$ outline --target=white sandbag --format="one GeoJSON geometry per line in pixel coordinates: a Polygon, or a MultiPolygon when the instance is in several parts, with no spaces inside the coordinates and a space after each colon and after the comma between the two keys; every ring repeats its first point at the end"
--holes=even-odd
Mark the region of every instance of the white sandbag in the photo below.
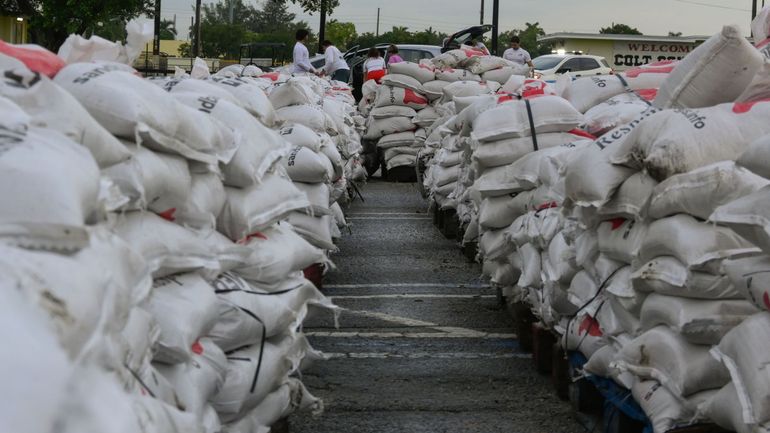
{"type": "Polygon", "coordinates": [[[513,101],[502,104],[498,107],[487,111],[479,115],[473,122],[473,137],[480,141],[492,141],[514,137],[522,137],[532,135],[526,102],[529,102],[531,108],[532,120],[535,130],[538,134],[552,132],[565,132],[575,128],[582,122],[582,115],[578,112],[565,100],[556,96],[544,96],[530,101],[513,101]]]}
{"type": "Polygon", "coordinates": [[[635,68],[616,75],[585,77],[579,78],[570,84],[563,96],[580,112],[584,113],[591,108],[613,97],[629,91],[634,91],[644,89],[658,89],[674,68],[674,64],[663,64],[656,67],[649,67],[635,68]]]}
{"type": "Polygon", "coordinates": [[[749,145],[746,151],[741,154],[737,161],[739,165],[746,168],[754,173],[759,175],[767,179],[770,179],[770,135],[766,135],[758,139],[749,145]]]}
{"type": "Polygon", "coordinates": [[[224,206],[226,198],[225,188],[219,176],[213,173],[192,173],[192,179],[190,193],[187,199],[179,209],[174,214],[174,221],[179,224],[195,229],[208,230],[214,230],[216,226],[216,218],[221,212],[224,206]]]}
{"type": "Polygon", "coordinates": [[[767,279],[770,274],[770,257],[763,255],[733,260],[728,260],[724,262],[724,267],[733,285],[744,298],[750,301],[759,308],[770,311],[770,280],[767,279]]]}
{"type": "Polygon", "coordinates": [[[431,81],[435,79],[435,73],[432,66],[420,63],[406,62],[391,63],[388,67],[391,74],[402,74],[413,78],[422,84],[431,81]]]}
{"type": "Polygon", "coordinates": [[[632,340],[632,337],[626,334],[622,334],[614,337],[609,337],[610,343],[600,348],[591,356],[583,367],[586,373],[606,378],[611,378],[620,385],[629,390],[636,381],[635,377],[628,373],[619,373],[616,369],[610,368],[610,364],[616,359],[618,353],[626,343],[632,340]]]}
{"type": "Polygon", "coordinates": [[[465,68],[469,70],[471,73],[480,74],[496,69],[509,66],[510,64],[507,60],[496,56],[487,55],[485,56],[476,56],[469,59],[464,63],[465,68]]]}
{"type": "Polygon", "coordinates": [[[139,143],[155,149],[179,154],[187,158],[211,164],[216,163],[217,157],[213,142],[209,141],[213,135],[219,133],[219,129],[202,115],[178,103],[171,95],[149,82],[124,70],[119,66],[108,64],[75,63],[66,67],[56,75],[55,82],[71,93],[98,122],[114,135],[128,139],[135,139],[139,143]]]}
{"type": "Polygon", "coordinates": [[[494,90],[487,85],[487,83],[483,83],[476,81],[467,81],[463,80],[451,83],[442,89],[443,95],[441,102],[449,102],[453,101],[455,97],[465,97],[478,96],[484,94],[494,93],[494,90]]]}
{"type": "Polygon", "coordinates": [[[383,156],[386,162],[400,155],[404,155],[417,156],[420,150],[421,149],[413,147],[405,146],[398,147],[391,147],[384,150],[383,156]]]}
{"type": "Polygon", "coordinates": [[[317,105],[321,103],[322,98],[316,93],[304,82],[295,78],[291,78],[286,82],[273,88],[269,95],[269,99],[275,110],[285,107],[295,105],[317,105]]]}
{"type": "MultiPolygon", "coordinates": [[[[415,166],[416,162],[416,156],[408,154],[399,154],[390,159],[386,161],[386,169],[389,170],[399,167],[408,166],[415,166]]],[[[453,183],[446,186],[448,188],[453,183]]]]}
{"type": "Polygon", "coordinates": [[[463,49],[464,47],[459,48],[461,49],[453,49],[431,59],[431,63],[439,68],[453,68],[459,66],[471,57],[483,55],[482,51],[478,51],[471,49],[463,49]]]}
{"type": "Polygon", "coordinates": [[[331,118],[321,107],[314,105],[296,105],[281,108],[276,111],[276,119],[281,125],[299,124],[303,125],[317,132],[325,132],[336,135],[338,131],[331,118]]]}
{"type": "Polygon", "coordinates": [[[329,207],[330,195],[331,191],[328,185],[324,183],[319,183],[313,184],[309,183],[295,182],[295,186],[300,190],[305,193],[311,205],[308,211],[311,214],[316,216],[327,215],[331,214],[329,207]]]}
{"type": "Polygon", "coordinates": [[[389,135],[382,137],[377,143],[377,148],[385,149],[393,147],[406,146],[410,146],[414,144],[415,140],[415,133],[411,131],[406,131],[408,132],[403,132],[389,135]]]}
{"type": "Polygon", "coordinates": [[[423,90],[424,94],[428,97],[430,101],[434,101],[440,99],[443,95],[443,88],[449,85],[452,82],[440,80],[435,80],[433,81],[429,81],[423,84],[423,90]]]}
{"type": "Polygon", "coordinates": [[[734,200],[752,193],[767,185],[770,181],[752,173],[730,161],[723,161],[683,174],[676,175],[669,178],[655,188],[650,206],[650,216],[657,219],[678,213],[685,213],[707,220],[716,208],[734,200]]]}
{"type": "Polygon", "coordinates": [[[215,100],[224,99],[240,107],[240,103],[231,93],[210,81],[198,79],[192,79],[185,77],[166,79],[156,79],[154,77],[149,80],[154,84],[158,85],[175,96],[188,93],[209,98],[214,98],[215,100]]]}
{"type": "Polygon", "coordinates": [[[230,271],[248,262],[251,251],[248,247],[234,242],[216,230],[200,232],[212,250],[216,253],[216,257],[220,265],[220,272],[225,272],[230,271]]]}
{"type": "Polygon", "coordinates": [[[370,113],[370,117],[374,119],[384,119],[392,117],[405,117],[414,118],[418,113],[413,108],[409,107],[394,105],[389,106],[379,107],[373,109],[370,113]]]}
{"type": "Polygon", "coordinates": [[[331,180],[327,169],[328,162],[328,158],[322,154],[313,151],[306,147],[296,146],[290,150],[288,155],[281,161],[292,181],[313,183],[326,182],[331,180]]]}
{"type": "Polygon", "coordinates": [[[311,245],[295,232],[289,223],[280,223],[249,237],[245,244],[252,252],[246,263],[236,269],[237,273],[247,279],[253,281],[272,284],[287,278],[291,273],[302,270],[316,263],[323,263],[325,259],[323,252],[311,245]]]}
{"type": "Polygon", "coordinates": [[[699,414],[704,418],[712,421],[721,427],[737,433],[765,433],[770,431],[770,422],[760,426],[748,424],[745,420],[744,410],[741,404],[740,397],[736,390],[735,382],[731,382],[719,390],[717,394],[699,408],[699,414]]]}
{"type": "Polygon", "coordinates": [[[428,104],[428,99],[424,96],[412,90],[398,87],[382,85],[378,90],[374,102],[374,107],[381,107],[395,105],[405,106],[419,110],[425,108],[428,104]]]}
{"type": "Polygon", "coordinates": [[[203,414],[206,408],[208,400],[218,393],[225,381],[225,376],[227,372],[227,359],[223,351],[208,338],[202,338],[193,344],[191,356],[187,362],[173,365],[157,364],[156,368],[174,387],[186,411],[196,414],[203,414]]]}
{"type": "MultiPolygon", "coordinates": [[[[35,128],[28,129],[22,124],[19,130],[7,129],[0,141],[3,145],[3,151],[0,155],[0,195],[4,202],[0,215],[0,236],[20,245],[37,247],[77,248],[86,242],[85,223],[94,219],[98,210],[99,180],[98,166],[88,150],[57,132],[35,128]]],[[[10,119],[4,117],[0,122],[0,127],[10,126],[10,119]]]]}
{"type": "Polygon", "coordinates": [[[376,140],[384,136],[407,131],[413,131],[417,128],[413,123],[411,118],[407,117],[390,117],[381,119],[371,118],[367,125],[367,130],[362,138],[369,140],[376,140]]]}
{"type": "Polygon", "coordinates": [[[639,250],[639,257],[640,263],[645,263],[658,256],[673,256],[690,269],[698,270],[707,269],[719,269],[719,261],[728,258],[735,258],[746,255],[756,254],[760,251],[731,230],[703,222],[698,221],[689,215],[678,214],[671,217],[655,221],[651,223],[639,250]]]}
{"type": "Polygon", "coordinates": [[[292,211],[309,207],[309,203],[306,196],[294,186],[290,180],[278,174],[270,174],[259,184],[246,189],[226,188],[227,200],[224,208],[217,221],[218,230],[234,241],[240,240],[253,233],[267,228],[275,222],[284,218],[292,211]]]}
{"type": "Polygon", "coordinates": [[[259,344],[231,353],[228,359],[228,371],[225,384],[219,393],[211,401],[212,406],[217,410],[222,421],[226,423],[240,418],[259,405],[269,393],[276,389],[288,380],[288,375],[299,368],[300,362],[310,348],[304,337],[289,336],[277,341],[263,341],[259,344]]]}
{"type": "Polygon", "coordinates": [[[620,126],[598,138],[594,144],[583,149],[565,168],[565,180],[567,196],[579,206],[600,206],[610,199],[612,195],[623,182],[639,170],[631,168],[613,164],[613,160],[616,155],[627,155],[632,151],[639,126],[647,118],[658,111],[652,108],[647,110],[627,125],[620,126]]]}
{"type": "Polygon", "coordinates": [[[639,172],[628,178],[620,187],[610,200],[602,205],[598,210],[598,214],[605,218],[619,218],[640,220],[647,216],[651,197],[658,183],[645,172],[639,172]]]}
{"type": "Polygon", "coordinates": [[[213,287],[197,274],[180,274],[155,280],[152,292],[148,302],[144,308],[154,316],[155,321],[158,325],[160,333],[154,360],[160,362],[171,364],[185,362],[190,359],[196,340],[212,329],[217,319],[217,300],[213,287]]]}
{"type": "Polygon", "coordinates": [[[733,285],[726,275],[708,273],[688,270],[686,266],[676,258],[669,256],[659,256],[637,268],[631,276],[632,283],[635,290],[643,292],[653,292],[665,295],[698,299],[740,299],[743,295],[733,285]]]}
{"type": "Polygon", "coordinates": [[[304,238],[315,247],[326,250],[337,250],[337,247],[334,245],[331,233],[331,216],[327,215],[319,216],[312,216],[305,213],[297,212],[293,212],[288,215],[288,220],[298,234],[304,238]]]}
{"type": "Polygon", "coordinates": [[[690,402],[684,402],[656,381],[652,380],[636,381],[631,389],[634,400],[638,402],[652,424],[654,433],[665,433],[679,426],[687,426],[692,425],[693,411],[688,408],[686,403],[689,403],[690,407],[697,407],[698,403],[713,395],[712,391],[697,394],[689,398],[690,402]]]}
{"type": "MultiPolygon", "coordinates": [[[[519,260],[522,265],[521,272],[517,285],[521,287],[526,287],[539,288],[542,284],[541,274],[542,268],[542,262],[541,255],[533,245],[529,243],[527,243],[518,248],[516,252],[511,254],[518,256],[519,260]]],[[[482,241],[485,237],[486,233],[482,237],[482,241]]]]}
{"type": "Polygon", "coordinates": [[[766,253],[770,252],[770,205],[767,200],[770,195],[770,186],[766,186],[755,192],[733,201],[717,208],[708,220],[728,227],[746,239],[750,239],[752,243],[760,247],[766,253]]]}
{"type": "Polygon", "coordinates": [[[0,95],[5,96],[17,104],[30,116],[30,125],[56,130],[74,141],[83,145],[89,150],[100,167],[106,167],[128,159],[130,155],[123,145],[88,113],[75,98],[47,77],[30,71],[24,68],[5,71],[0,80],[0,95]]]}
{"type": "Polygon", "coordinates": [[[537,142],[537,149],[531,136],[523,137],[510,138],[494,141],[480,143],[478,147],[473,151],[472,159],[476,161],[483,166],[489,168],[511,164],[527,154],[536,150],[549,148],[559,146],[583,139],[583,137],[566,132],[549,133],[538,134],[536,138],[537,142]]]}
{"type": "Polygon", "coordinates": [[[626,345],[620,352],[617,361],[612,364],[621,371],[628,371],[642,378],[655,380],[659,382],[677,397],[687,397],[698,392],[721,387],[730,381],[729,372],[709,354],[708,346],[700,346],[691,344],[685,341],[683,337],[664,326],[658,326],[644,333],[626,345]]]}
{"type": "Polygon", "coordinates": [[[746,39],[738,26],[725,26],[721,32],[711,37],[681,60],[661,85],[653,105],[660,108],[683,107],[694,108],[711,106],[722,103],[735,101],[748,85],[763,62],[763,57],[746,39]]]}
{"type": "Polygon", "coordinates": [[[239,187],[247,187],[259,182],[287,150],[287,145],[275,131],[271,130],[258,121],[246,110],[228,100],[199,95],[192,93],[183,93],[174,96],[177,100],[186,105],[208,114],[234,131],[237,149],[232,157],[222,168],[225,185],[239,187]]]}
{"type": "Polygon", "coordinates": [[[621,164],[640,164],[655,178],[661,181],[676,174],[683,173],[720,161],[737,159],[748,147],[755,140],[770,132],[770,126],[764,121],[770,113],[770,100],[755,103],[739,104],[725,104],[699,109],[664,110],[645,119],[636,129],[637,133],[633,154],[617,155],[612,161],[621,164]]]}
{"type": "Polygon", "coordinates": [[[206,275],[218,272],[220,268],[216,255],[216,251],[212,251],[210,244],[190,230],[170,222],[155,214],[143,212],[129,212],[119,217],[114,228],[115,233],[130,245],[132,249],[141,255],[148,264],[154,277],[159,278],[176,273],[200,270],[206,275]]]}
{"type": "Polygon", "coordinates": [[[103,174],[112,180],[129,200],[123,208],[129,210],[148,209],[174,222],[176,211],[181,210],[191,193],[192,187],[192,177],[186,160],[180,156],[155,152],[140,146],[129,144],[125,146],[132,154],[131,159],[104,169],[103,174]]]}
{"type": "Polygon", "coordinates": [[[382,85],[389,86],[398,87],[411,90],[422,94],[422,86],[421,82],[417,79],[408,75],[399,74],[392,72],[382,77],[381,81],[382,85]]]}
{"type": "Polygon", "coordinates": [[[722,362],[729,371],[742,409],[743,421],[748,424],[762,424],[770,420],[770,364],[770,359],[765,346],[770,336],[770,316],[766,311],[752,316],[730,331],[712,351],[713,355],[722,362]]]}
{"type": "Polygon", "coordinates": [[[457,181],[460,175],[460,167],[448,167],[434,166],[431,168],[432,176],[435,186],[439,187],[447,184],[452,183],[457,181]]]}
{"type": "Polygon", "coordinates": [[[462,69],[444,68],[436,71],[436,80],[451,83],[459,81],[471,81],[480,82],[481,80],[480,75],[472,73],[466,69],[462,69]]]}
{"type": "Polygon", "coordinates": [[[293,146],[299,146],[306,147],[316,152],[320,152],[321,148],[321,139],[319,133],[302,124],[293,124],[280,129],[279,133],[283,139],[293,146]]]}
{"type": "Polygon", "coordinates": [[[270,426],[296,412],[311,410],[314,414],[321,411],[323,407],[321,400],[315,397],[307,390],[299,379],[290,377],[287,382],[271,393],[252,411],[240,420],[224,427],[223,433],[269,433],[270,426]]]}
{"type": "Polygon", "coordinates": [[[692,344],[709,345],[717,344],[727,332],[742,322],[749,316],[757,312],[757,308],[744,300],[699,300],[655,294],[651,294],[647,297],[642,308],[640,317],[643,330],[648,330],[659,325],[665,325],[681,335],[685,340],[692,344]]]}
{"type": "Polygon", "coordinates": [[[598,228],[599,250],[608,257],[617,260],[630,264],[635,262],[640,253],[643,243],[649,236],[649,225],[644,222],[619,218],[602,222],[598,228]]]}
{"type": "Polygon", "coordinates": [[[253,81],[246,78],[215,76],[209,78],[208,80],[231,93],[238,101],[242,107],[255,117],[267,127],[272,127],[276,121],[277,114],[264,91],[253,81]]]}
{"type": "Polygon", "coordinates": [[[487,71],[482,74],[483,81],[493,81],[502,84],[506,84],[510,80],[512,76],[518,76],[525,77],[529,72],[529,67],[524,65],[522,66],[505,66],[487,71]]]}
{"type": "Polygon", "coordinates": [[[260,343],[264,339],[290,332],[300,326],[306,315],[308,303],[332,308],[331,302],[320,293],[310,282],[299,275],[295,275],[280,282],[269,290],[261,287],[259,283],[250,283],[233,273],[226,273],[219,276],[213,283],[218,299],[219,318],[213,328],[207,335],[223,350],[228,351],[260,343]]]}
{"type": "Polygon", "coordinates": [[[568,244],[562,232],[556,235],[548,246],[547,255],[544,255],[543,264],[543,270],[544,278],[548,281],[557,282],[565,284],[570,283],[579,269],[575,261],[576,257],[575,248],[568,244]]]}
{"type": "MultiPolygon", "coordinates": [[[[564,329],[561,340],[561,346],[566,350],[581,352],[586,358],[591,358],[596,352],[607,344],[604,338],[598,322],[592,315],[585,311],[580,311],[575,317],[570,318],[564,329]]],[[[596,309],[589,305],[587,309],[590,311],[596,309]]]]}
{"type": "Polygon", "coordinates": [[[494,260],[499,259],[513,252],[514,248],[505,241],[504,230],[490,230],[482,234],[479,241],[479,252],[485,260],[494,260]]]}
{"type": "MultiPolygon", "coordinates": [[[[623,93],[613,97],[602,103],[591,108],[584,113],[584,123],[582,127],[588,132],[598,136],[602,135],[612,129],[630,122],[651,106],[650,103],[641,93],[633,92],[635,93],[623,93]]],[[[654,98],[655,88],[649,91],[644,93],[644,95],[652,93],[654,98]]]]}
{"type": "Polygon", "coordinates": [[[6,343],[5,350],[15,355],[0,357],[0,367],[3,374],[3,389],[18,397],[8,401],[0,411],[0,428],[4,431],[53,431],[60,407],[70,395],[67,383],[73,371],[73,367],[55,335],[47,325],[45,316],[30,303],[17,288],[10,285],[10,281],[2,281],[3,301],[0,306],[0,328],[3,338],[6,343]]]}

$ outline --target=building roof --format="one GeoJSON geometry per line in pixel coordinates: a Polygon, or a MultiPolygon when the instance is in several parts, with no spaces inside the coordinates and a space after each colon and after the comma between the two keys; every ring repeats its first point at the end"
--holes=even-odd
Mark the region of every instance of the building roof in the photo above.
{"type": "Polygon", "coordinates": [[[574,33],[566,32],[558,32],[539,37],[537,42],[550,42],[562,39],[578,39],[601,40],[624,41],[641,41],[658,42],[681,43],[696,43],[703,42],[711,36],[694,35],[692,36],[663,36],[641,35],[617,34],[574,33]]]}

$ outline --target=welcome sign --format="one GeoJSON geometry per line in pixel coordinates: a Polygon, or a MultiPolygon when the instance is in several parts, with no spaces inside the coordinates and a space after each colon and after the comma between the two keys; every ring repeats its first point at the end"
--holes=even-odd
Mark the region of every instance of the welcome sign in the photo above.
{"type": "Polygon", "coordinates": [[[613,57],[607,60],[616,67],[623,68],[639,66],[658,61],[665,60],[680,60],[695,48],[697,44],[691,43],[663,42],[618,41],[615,41],[613,57]]]}

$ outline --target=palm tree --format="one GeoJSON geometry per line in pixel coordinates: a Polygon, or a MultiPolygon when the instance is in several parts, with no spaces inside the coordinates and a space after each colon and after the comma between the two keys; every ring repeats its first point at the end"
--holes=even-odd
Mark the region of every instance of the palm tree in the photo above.
{"type": "Polygon", "coordinates": [[[160,24],[159,39],[162,40],[174,40],[177,35],[177,31],[174,25],[174,22],[166,19],[162,19],[160,24]]]}

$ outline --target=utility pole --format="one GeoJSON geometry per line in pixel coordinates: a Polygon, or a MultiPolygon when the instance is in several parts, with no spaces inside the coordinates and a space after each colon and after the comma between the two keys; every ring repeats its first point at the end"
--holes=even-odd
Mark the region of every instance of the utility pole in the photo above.
{"type": "Polygon", "coordinates": [[[196,0],[195,15],[194,35],[193,56],[191,57],[199,57],[200,53],[201,43],[200,39],[201,31],[200,15],[201,13],[201,0],[196,0]]]}
{"type": "Polygon", "coordinates": [[[485,0],[481,0],[480,11],[480,25],[483,25],[484,23],[484,16],[485,0]]]}
{"type": "Polygon", "coordinates": [[[376,35],[378,38],[379,34],[380,14],[380,8],[377,8],[377,12],[376,31],[376,35]]]}
{"type": "Polygon", "coordinates": [[[322,45],[325,38],[326,16],[326,12],[327,0],[321,0],[320,11],[320,15],[319,38],[319,44],[318,53],[324,53],[322,45]]]}
{"type": "Polygon", "coordinates": [[[499,25],[498,27],[499,21],[499,0],[493,0],[493,11],[492,24],[493,28],[492,32],[492,54],[497,56],[498,52],[498,39],[499,25]]]}
{"type": "Polygon", "coordinates": [[[153,55],[160,55],[160,38],[161,16],[161,0],[155,0],[154,25],[153,55]]]}

